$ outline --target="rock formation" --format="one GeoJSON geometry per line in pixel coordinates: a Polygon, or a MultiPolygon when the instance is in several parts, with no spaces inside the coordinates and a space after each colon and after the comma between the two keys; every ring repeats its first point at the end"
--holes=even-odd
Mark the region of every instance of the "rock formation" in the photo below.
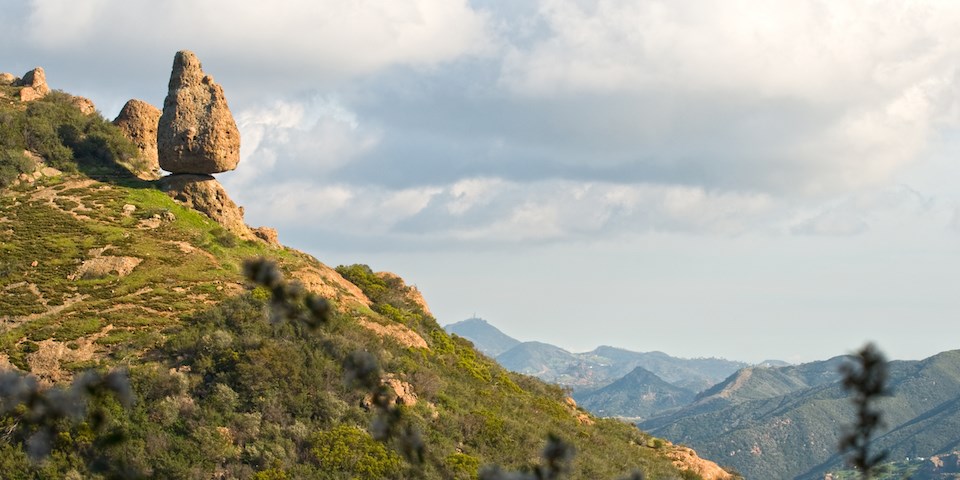
{"type": "Polygon", "coordinates": [[[3,71],[0,75],[0,86],[15,85],[20,79],[14,75],[3,71]]]}
{"type": "Polygon", "coordinates": [[[269,227],[264,226],[251,229],[252,233],[259,238],[268,244],[274,246],[280,246],[277,230],[269,227]]]}
{"type": "Polygon", "coordinates": [[[15,82],[13,85],[23,87],[20,91],[20,99],[24,102],[30,101],[42,98],[50,92],[50,89],[46,82],[44,69],[37,67],[26,73],[23,78],[15,82]]]}
{"type": "Polygon", "coordinates": [[[157,142],[160,168],[173,173],[206,174],[219,173],[235,169],[239,161],[240,135],[221,88],[212,78],[204,73],[200,62],[192,52],[184,50],[176,54],[161,117],[159,121],[157,142]]]}
{"type": "Polygon", "coordinates": [[[79,96],[70,96],[70,103],[78,109],[82,114],[87,115],[91,115],[96,112],[96,108],[93,102],[89,99],[85,97],[79,96]]]}
{"type": "Polygon", "coordinates": [[[160,178],[160,167],[158,162],[157,141],[158,124],[161,114],[160,110],[146,102],[136,99],[131,99],[123,107],[113,123],[120,128],[124,135],[136,145],[140,152],[140,156],[146,165],[143,172],[136,172],[142,179],[151,180],[160,178]]]}
{"type": "MultiPolygon", "coordinates": [[[[264,227],[252,230],[243,222],[243,208],[236,205],[212,174],[236,169],[239,160],[240,134],[226,101],[222,88],[208,75],[204,73],[200,62],[192,52],[184,50],[176,53],[162,112],[157,120],[155,116],[147,116],[148,105],[131,105],[132,101],[124,107],[144,109],[142,124],[137,126],[139,134],[137,142],[141,148],[151,148],[146,142],[150,125],[154,126],[158,167],[173,174],[160,178],[160,188],[176,200],[206,215],[243,240],[261,240],[273,246],[279,246],[275,230],[264,227]]],[[[123,111],[115,122],[120,125],[123,111]]]]}
{"type": "Polygon", "coordinates": [[[187,206],[205,214],[221,225],[228,231],[245,240],[252,240],[257,238],[245,224],[243,220],[243,210],[232,201],[219,183],[211,175],[181,174],[164,176],[160,181],[161,189],[176,200],[187,206]]]}

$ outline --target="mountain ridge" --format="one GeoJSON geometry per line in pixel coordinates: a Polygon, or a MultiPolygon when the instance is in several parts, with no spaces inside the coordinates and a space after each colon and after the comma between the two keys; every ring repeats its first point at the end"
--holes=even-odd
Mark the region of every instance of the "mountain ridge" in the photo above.
{"type": "MultiPolygon", "coordinates": [[[[641,428],[670,439],[690,445],[706,455],[725,455],[725,462],[751,478],[771,475],[778,478],[821,479],[825,474],[842,470],[843,460],[834,450],[839,438],[838,426],[851,423],[854,411],[841,385],[837,367],[846,360],[841,355],[828,360],[795,366],[769,369],[751,369],[749,376],[741,371],[689,406],[640,422],[641,428]],[[739,388],[728,388],[739,381],[739,388]]],[[[874,441],[874,449],[889,449],[892,458],[923,457],[949,453],[960,445],[960,405],[956,393],[960,388],[960,350],[944,352],[918,361],[893,361],[889,363],[889,383],[894,395],[881,400],[880,405],[887,426],[874,441]]]]}
{"type": "Polygon", "coordinates": [[[476,348],[485,354],[493,358],[521,343],[520,341],[506,334],[489,324],[486,320],[477,317],[473,317],[465,320],[444,326],[444,329],[449,333],[453,333],[465,338],[470,339],[476,348]]]}

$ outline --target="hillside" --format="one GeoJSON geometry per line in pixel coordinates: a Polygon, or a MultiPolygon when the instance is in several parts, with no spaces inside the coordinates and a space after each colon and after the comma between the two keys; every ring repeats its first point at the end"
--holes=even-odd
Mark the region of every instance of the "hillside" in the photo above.
{"type": "MultiPolygon", "coordinates": [[[[845,358],[838,358],[790,367],[745,369],[703,394],[692,404],[680,410],[640,423],[641,427],[653,433],[691,446],[704,455],[720,458],[749,478],[823,478],[825,473],[842,469],[842,460],[835,452],[841,426],[849,423],[854,411],[839,383],[837,367],[845,358]]],[[[929,457],[954,451],[960,444],[960,405],[957,393],[960,389],[960,350],[942,353],[921,361],[891,361],[889,379],[894,395],[881,403],[887,427],[876,441],[876,448],[889,450],[891,459],[929,457]]]]}
{"type": "Polygon", "coordinates": [[[610,384],[597,390],[573,395],[579,405],[596,415],[626,417],[636,420],[641,420],[654,414],[689,404],[695,396],[694,392],[678,387],[666,382],[651,372],[641,367],[637,367],[631,372],[610,384]]]}
{"type": "MultiPolygon", "coordinates": [[[[143,180],[133,175],[151,171],[122,133],[93,110],[81,111],[75,97],[55,91],[20,101],[23,86],[1,85],[0,132],[6,181],[0,192],[0,368],[34,375],[46,384],[61,385],[88,370],[126,369],[135,402],[126,409],[111,396],[92,396],[89,421],[35,427],[20,421],[23,411],[1,411],[6,441],[0,443],[0,468],[5,478],[476,478],[481,465],[496,464],[508,469],[531,469],[551,433],[575,448],[571,478],[616,478],[637,469],[653,479],[727,477],[686,449],[656,440],[628,424],[591,417],[568,400],[560,388],[505,370],[479,353],[466,341],[447,335],[418,300],[420,294],[396,276],[375,273],[363,264],[331,268],[306,254],[278,245],[268,232],[210,218],[233,205],[214,179],[186,172],[214,190],[211,196],[170,189],[170,180],[143,180]],[[252,285],[244,275],[244,261],[254,257],[274,261],[283,276],[328,299],[332,310],[321,326],[301,323],[276,300],[277,291],[252,285]],[[408,426],[387,436],[377,416],[382,403],[408,426]],[[404,447],[423,441],[423,463],[413,465],[404,447]],[[378,372],[374,397],[352,385],[378,372]],[[38,438],[52,450],[43,462],[33,462],[38,438]],[[222,202],[210,215],[196,211],[213,196],[222,202]],[[404,443],[383,443],[374,439],[402,435],[404,443]]],[[[217,86],[203,76],[203,89],[217,86]]]]}
{"type": "Polygon", "coordinates": [[[471,318],[462,321],[447,325],[443,328],[449,333],[468,339],[473,343],[475,348],[489,357],[494,358],[522,342],[507,335],[484,320],[480,318],[471,318]]]}

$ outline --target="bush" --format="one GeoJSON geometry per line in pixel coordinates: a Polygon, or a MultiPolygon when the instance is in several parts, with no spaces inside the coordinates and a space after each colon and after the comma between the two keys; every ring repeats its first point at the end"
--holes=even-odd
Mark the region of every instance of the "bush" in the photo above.
{"type": "Polygon", "coordinates": [[[316,433],[312,440],[313,447],[311,451],[322,468],[327,471],[356,474],[362,478],[393,478],[401,471],[401,458],[382,443],[376,441],[365,431],[353,426],[340,425],[329,430],[316,433]]]}
{"type": "Polygon", "coordinates": [[[29,158],[23,155],[22,151],[7,148],[0,151],[0,188],[8,186],[16,179],[19,174],[33,172],[36,168],[36,164],[29,158]]]}
{"type": "Polygon", "coordinates": [[[20,173],[32,170],[33,166],[24,162],[25,158],[20,152],[25,149],[32,151],[43,157],[48,165],[64,171],[76,171],[78,166],[109,171],[128,166],[135,169],[139,152],[133,143],[124,136],[120,130],[98,114],[84,115],[71,102],[71,96],[56,90],[43,98],[29,103],[25,110],[7,111],[0,113],[0,145],[4,145],[4,151],[0,153],[0,186],[8,185],[15,169],[20,173]]]}

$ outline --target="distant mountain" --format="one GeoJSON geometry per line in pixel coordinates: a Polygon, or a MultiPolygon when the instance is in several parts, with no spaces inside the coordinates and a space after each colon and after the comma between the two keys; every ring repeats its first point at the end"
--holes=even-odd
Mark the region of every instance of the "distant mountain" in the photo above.
{"type": "Polygon", "coordinates": [[[615,378],[622,377],[638,366],[645,368],[671,384],[696,392],[706,389],[723,380],[736,371],[749,365],[745,363],[716,358],[704,358],[688,359],[674,357],[662,352],[637,352],[609,346],[601,346],[594,350],[579,355],[583,358],[600,364],[612,366],[611,376],[615,378]]]}
{"type": "Polygon", "coordinates": [[[474,318],[446,326],[446,330],[470,340],[481,351],[489,355],[507,346],[511,346],[495,356],[496,361],[509,370],[529,375],[574,389],[576,399],[587,409],[600,415],[635,418],[646,418],[665,409],[674,408],[685,405],[694,399],[695,393],[702,391],[725,379],[738,370],[749,365],[745,363],[714,358],[685,359],[673,357],[662,352],[637,352],[609,346],[601,346],[590,352],[574,353],[553,345],[541,342],[520,342],[504,334],[484,320],[474,318]],[[638,395],[631,400],[632,393],[638,395]]]}
{"type": "Polygon", "coordinates": [[[605,386],[623,377],[638,367],[648,370],[667,382],[684,389],[699,392],[721,381],[737,370],[746,367],[746,363],[713,358],[691,359],[676,358],[661,352],[637,352],[603,345],[592,351],[583,353],[573,353],[549,344],[538,342],[525,342],[498,356],[497,361],[510,370],[537,376],[542,379],[580,390],[594,390],[605,386]]]}
{"type": "Polygon", "coordinates": [[[600,416],[615,416],[642,419],[658,412],[687,405],[694,399],[695,395],[693,391],[672,385],[643,367],[638,367],[623,377],[600,389],[573,395],[579,405],[600,416]]]}
{"type": "Polygon", "coordinates": [[[770,368],[791,366],[792,364],[788,362],[780,360],[774,359],[767,359],[755,365],[755,366],[762,367],[770,368]]]}
{"type": "Polygon", "coordinates": [[[520,341],[507,335],[481,318],[475,317],[451,324],[445,326],[444,329],[448,332],[470,340],[474,344],[475,348],[489,357],[493,358],[521,343],[520,341]]]}
{"type": "MultiPolygon", "coordinates": [[[[641,428],[664,438],[689,445],[708,457],[721,458],[749,478],[823,478],[825,473],[842,469],[843,461],[835,452],[842,426],[850,423],[855,416],[848,397],[841,387],[837,367],[845,361],[845,356],[824,361],[779,368],[750,368],[739,371],[723,382],[704,392],[690,405],[640,423],[641,428]]],[[[894,390],[894,396],[881,402],[887,428],[876,442],[877,447],[889,449],[891,459],[927,457],[956,450],[960,445],[960,350],[940,354],[921,361],[898,361],[890,363],[890,384],[894,390]]]]}
{"type": "Polygon", "coordinates": [[[540,342],[531,341],[520,343],[495,358],[501,365],[509,370],[542,378],[557,378],[557,372],[566,371],[572,364],[576,363],[576,356],[560,347],[540,342]]]}

